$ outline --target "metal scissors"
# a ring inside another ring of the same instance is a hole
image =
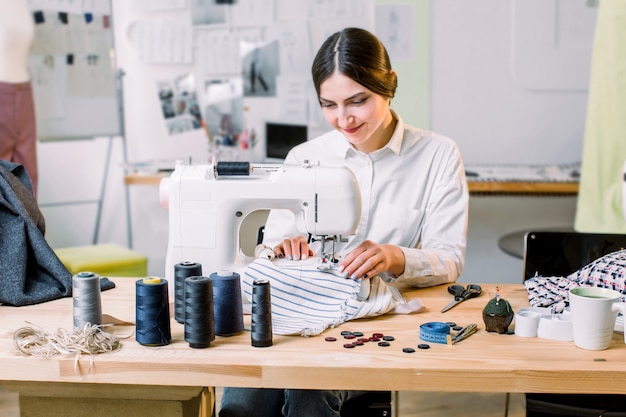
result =
[[[482,290],[480,286],[476,284],[469,284],[465,287],[457,284],[452,285],[448,286],[448,292],[454,296],[454,300],[451,302],[441,310],[442,313],[447,311],[465,300],[479,296],[481,294]]]

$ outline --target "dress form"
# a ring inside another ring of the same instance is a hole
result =
[[[0,0],[0,49],[0,82],[17,83],[28,81],[30,79],[27,68],[27,58],[34,36],[34,21],[26,0]]]

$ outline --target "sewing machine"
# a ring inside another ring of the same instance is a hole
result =
[[[259,209],[287,209],[293,212],[299,229],[302,233],[319,237],[324,241],[331,237],[353,235],[361,219],[360,193],[356,179],[351,171],[344,167],[327,167],[309,163],[276,165],[259,164],[255,165],[242,162],[219,162],[207,165],[186,165],[179,163],[169,178],[162,181],[160,191],[162,205],[169,207],[169,238],[166,257],[165,274],[167,279],[173,281],[175,263],[186,261],[201,263],[205,276],[220,270],[239,271],[241,265],[239,229],[246,216]],[[323,249],[320,258],[325,259],[333,255]]]

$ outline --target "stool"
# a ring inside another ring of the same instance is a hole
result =
[[[119,277],[147,277],[147,257],[140,254],[134,251],[115,244],[97,244],[99,245],[71,247],[55,249],[56,254],[65,266],[73,275],[82,271],[88,271],[96,273],[101,276],[106,277],[114,276]]]

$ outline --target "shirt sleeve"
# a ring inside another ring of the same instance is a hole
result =
[[[463,270],[465,258],[468,215],[469,194],[460,152],[455,147],[455,152],[450,155],[441,166],[441,174],[436,176],[438,184],[428,205],[420,241],[416,248],[401,247],[405,257],[405,272],[397,279],[416,287],[425,287],[455,282]]]

